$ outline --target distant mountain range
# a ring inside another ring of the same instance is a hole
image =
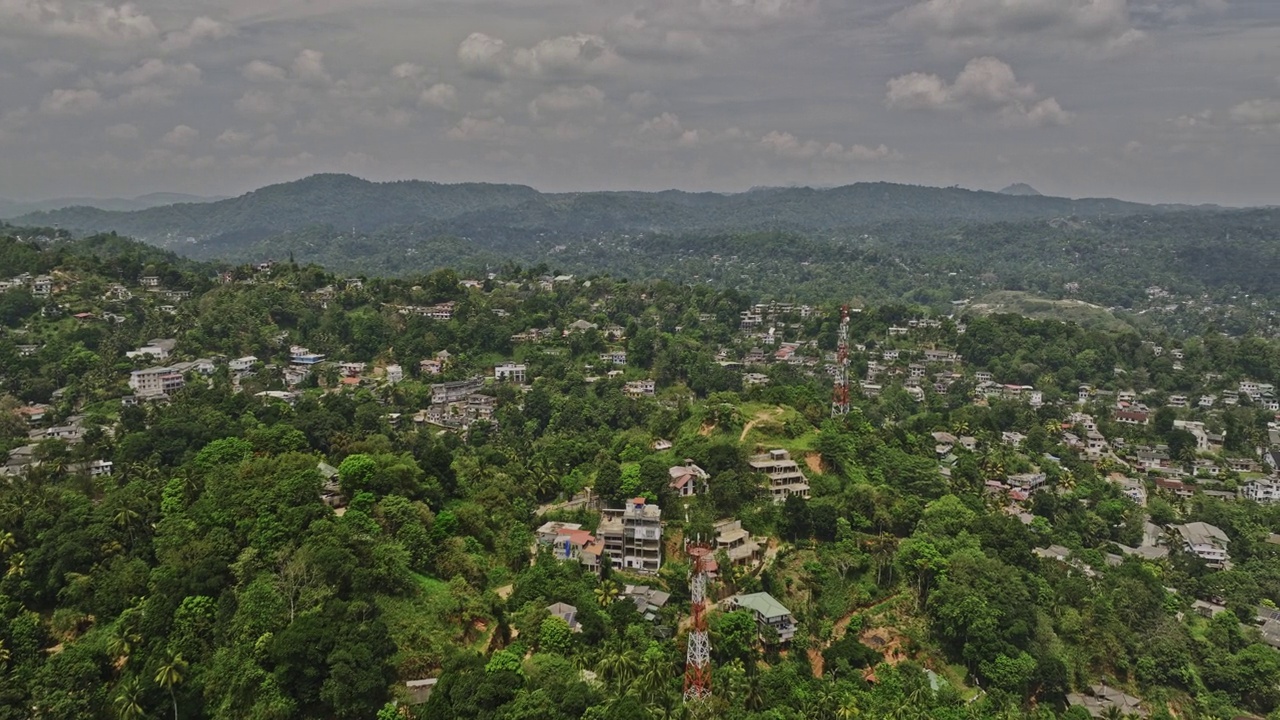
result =
[[[129,210],[82,206],[26,214],[12,219],[15,224],[60,227],[83,232],[116,231],[158,245],[203,245],[201,254],[218,255],[271,237],[320,226],[372,233],[399,226],[420,226],[422,233],[463,237],[481,233],[578,236],[605,233],[691,233],[774,230],[808,233],[897,221],[964,222],[999,222],[1057,218],[1097,218],[1163,212],[1173,208],[1106,199],[1073,199],[879,183],[863,183],[827,189],[795,187],[755,189],[744,193],[622,192],[542,193],[527,186],[487,184],[442,184],[420,181],[377,183],[346,175],[326,174],[266,187],[236,198],[207,202],[184,201],[177,204]]]
[[[114,212],[129,212],[182,203],[206,203],[226,199],[225,197],[205,197],[180,193],[157,192],[132,198],[105,198],[73,197],[24,202],[0,198],[0,218],[12,218],[39,212],[46,212],[75,207],[85,207]]]

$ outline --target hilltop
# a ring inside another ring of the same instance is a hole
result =
[[[902,220],[993,222],[1070,216],[1100,217],[1160,211],[1158,207],[1109,199],[1080,199],[1009,196],[991,192],[867,182],[829,189],[765,188],[734,194],[684,191],[543,193],[527,186],[472,183],[448,184],[421,181],[373,182],[347,175],[326,174],[270,186],[228,200],[197,204],[187,203],[126,212],[79,207],[22,216],[14,222],[31,225],[57,225],[85,232],[116,231],[156,244],[193,241],[214,248],[233,248],[240,244],[323,224],[369,233],[400,225],[429,224],[438,232],[467,236],[498,227],[530,233],[591,234],[622,232],[713,232],[772,229],[808,232]]]

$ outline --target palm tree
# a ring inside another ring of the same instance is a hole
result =
[[[835,712],[837,720],[856,720],[861,714],[861,710],[857,704],[857,698],[851,693],[843,695]]]
[[[157,672],[154,679],[157,685],[169,692],[173,705],[175,720],[178,715],[175,687],[183,681],[183,675],[187,668],[187,663],[183,658],[181,653],[168,653]]]
[[[6,577],[22,577],[25,573],[25,557],[23,553],[19,552],[14,554],[10,559]]]
[[[596,587],[594,591],[597,601],[602,608],[606,608],[616,600],[619,594],[619,588],[616,582],[612,580],[604,580]]]
[[[139,720],[145,716],[145,712],[142,706],[142,698],[143,692],[140,684],[136,678],[130,678],[123,683],[114,699],[114,705],[120,720]]]
[[[661,652],[646,652],[642,660],[638,676],[636,680],[636,688],[641,699],[646,705],[654,706],[664,693],[671,676],[671,665]]]
[[[107,652],[118,660],[121,665],[126,664],[132,651],[140,640],[140,636],[122,622],[118,622],[115,626],[112,633],[107,642]]]
[[[0,531],[0,555],[6,555],[16,547],[16,539],[11,531]]]
[[[607,653],[601,660],[599,665],[600,673],[616,685],[620,693],[624,693],[637,676],[640,669],[640,658],[634,649],[622,650],[616,649]]]
[[[1105,720],[1124,720],[1125,714],[1117,705],[1108,705],[1102,712],[1101,717]]]
[[[0,638],[0,670],[3,670],[6,666],[11,656],[10,651],[5,646],[4,641]]]

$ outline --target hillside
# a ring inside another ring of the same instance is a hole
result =
[[[1020,197],[954,188],[932,188],[869,182],[830,189],[770,188],[735,194],[668,192],[602,192],[546,194],[524,186],[479,184],[450,185],[419,181],[375,183],[344,175],[317,175],[294,182],[269,186],[230,200],[199,204],[186,203],[130,212],[118,212],[82,207],[28,215],[14,220],[23,224],[59,226],[87,232],[114,230],[154,243],[194,241],[217,249],[321,224],[371,233],[396,225],[447,223],[448,228],[464,236],[494,226],[536,233],[598,234],[612,232],[691,232],[774,229],[816,231],[898,220],[992,222],[1068,216],[1093,217],[1155,212],[1159,208],[1115,200]]]
[[[16,201],[0,198],[0,218],[10,218],[42,212],[54,211],[71,208],[84,207],[107,211],[125,212],[142,210],[181,203],[206,203],[226,199],[221,197],[205,197],[181,193],[158,192],[131,198],[106,198],[78,197],[56,198],[34,201]]]

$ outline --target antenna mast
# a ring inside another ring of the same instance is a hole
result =
[[[689,545],[687,551],[692,561],[690,582],[691,598],[691,625],[687,640],[687,655],[684,679],[684,700],[686,704],[707,699],[711,696],[711,671],[710,646],[706,612],[707,571],[710,560],[711,548],[706,543],[696,542]]]
[[[846,303],[842,309],[842,316],[838,333],[837,362],[837,372],[832,401],[832,417],[838,418],[846,415],[850,412],[849,360],[849,307]]]

